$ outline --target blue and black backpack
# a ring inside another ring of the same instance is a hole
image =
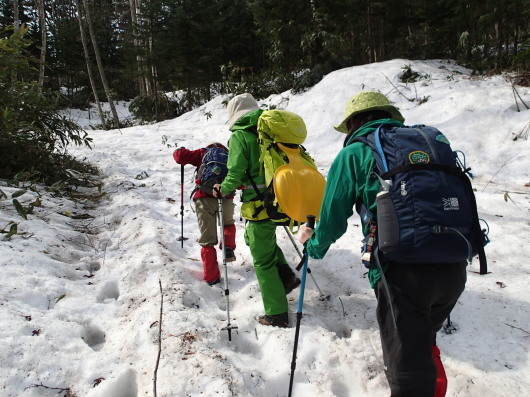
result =
[[[212,195],[214,185],[222,182],[228,173],[227,163],[228,155],[228,151],[226,147],[218,144],[213,144],[206,148],[206,152],[203,157],[201,164],[197,171],[197,181],[198,179],[197,188],[206,193]]]
[[[367,248],[370,252],[376,247],[381,261],[413,263],[453,263],[466,260],[470,262],[473,256],[478,255],[480,262],[480,274],[487,274],[487,262],[484,250],[485,244],[489,241],[485,230],[481,230],[475,198],[470,179],[473,175],[452,149],[447,138],[437,129],[423,125],[410,127],[397,127],[389,125],[382,125],[374,132],[365,136],[355,138],[354,142],[366,143],[372,150],[377,164],[374,173],[381,183],[381,189],[376,198],[377,208],[377,220],[371,234],[377,242],[376,246]],[[358,211],[365,222],[371,218],[359,206]]]

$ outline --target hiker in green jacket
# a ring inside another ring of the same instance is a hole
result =
[[[436,335],[464,289],[466,280],[466,263],[432,264],[416,264],[391,262],[381,264],[391,294],[389,298],[379,272],[374,266],[369,268],[368,277],[377,299],[377,318],[379,326],[386,374],[391,390],[391,397],[445,397],[447,381],[436,342]],[[352,217],[354,207],[361,202],[373,214],[377,214],[376,196],[380,190],[380,181],[372,175],[375,166],[375,159],[369,146],[359,142],[353,143],[353,138],[369,134],[383,124],[394,126],[403,126],[404,118],[382,93],[375,92],[361,92],[347,102],[344,120],[334,128],[346,135],[343,149],[338,153],[329,170],[319,221],[314,231],[303,226],[298,240],[306,245],[307,252],[312,258],[319,259],[324,257],[330,246],[346,232],[348,218]],[[369,233],[369,227],[363,220],[363,232],[366,237]],[[396,314],[396,326],[393,321],[390,303]]]
[[[252,95],[245,93],[236,96],[230,100],[227,106],[229,127],[232,132],[229,142],[229,154],[227,163],[228,173],[223,182],[215,187],[220,189],[222,195],[234,191],[243,185],[241,214],[247,221],[244,235],[245,241],[250,249],[261,293],[265,311],[265,315],[259,317],[258,321],[262,324],[283,327],[289,327],[287,294],[300,285],[300,281],[289,266],[282,251],[277,245],[276,234],[277,224],[270,220],[264,209],[256,214],[256,210],[264,203],[259,198],[259,194],[266,189],[264,175],[259,159],[260,155],[258,143],[257,126],[258,120],[262,112]],[[259,191],[255,190],[254,183]]]

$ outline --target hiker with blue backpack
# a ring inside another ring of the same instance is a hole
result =
[[[379,325],[385,371],[392,397],[444,397],[447,389],[447,380],[435,337],[465,288],[467,265],[478,251],[482,253],[474,198],[470,184],[464,170],[457,166],[447,138],[436,129],[424,126],[406,127],[401,112],[380,92],[361,92],[347,102],[343,121],[334,128],[346,136],[343,147],[330,167],[318,224],[314,230],[302,226],[299,239],[306,247],[309,257],[323,259],[330,246],[346,232],[348,218],[352,217],[354,207],[361,217],[364,237],[361,261],[368,269],[368,278],[377,300],[377,320]],[[404,163],[396,166],[402,158]],[[418,236],[422,241],[413,240]]]
[[[178,164],[185,165],[191,164],[197,168],[196,186],[192,194],[195,207],[200,234],[198,242],[201,247],[201,256],[203,267],[203,279],[211,286],[220,283],[220,274],[216,248],[218,243],[217,220],[219,211],[218,200],[212,195],[212,185],[220,181],[215,177],[211,178],[210,174],[221,177],[221,167],[225,167],[228,149],[220,143],[213,143],[204,148],[190,150],[183,148],[176,149],[173,153],[173,158]],[[233,218],[235,205],[233,201],[234,193],[223,198],[222,208],[223,218],[222,222],[225,247],[221,247],[225,252],[227,262],[235,261],[236,237],[236,229]]]
[[[276,234],[277,223],[273,222],[263,207],[262,194],[266,187],[260,157],[257,128],[259,118],[263,113],[254,97],[249,92],[232,97],[227,106],[228,116],[228,127],[232,132],[229,142],[228,174],[222,183],[215,186],[223,195],[243,185],[241,214],[247,221],[244,235],[245,243],[249,246],[262,297],[265,313],[257,319],[259,323],[267,326],[288,327],[289,323],[287,294],[300,285],[300,280],[294,273],[277,243]]]

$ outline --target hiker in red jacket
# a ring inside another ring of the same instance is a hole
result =
[[[204,279],[210,286],[220,283],[220,274],[215,245],[218,243],[217,229],[218,199],[206,193],[197,187],[194,191],[193,198],[196,208],[196,212],[200,235],[198,242],[201,247],[201,256],[203,264]],[[235,205],[233,201],[234,195],[224,197],[223,202],[224,234],[226,261],[228,262],[236,260],[234,252],[236,246],[235,240],[236,234],[236,230],[233,217]],[[209,148],[214,147],[221,147],[227,149],[221,143],[213,143],[204,148],[193,150],[189,150],[185,148],[176,149],[173,154],[173,158],[178,164],[185,165],[190,164],[198,168],[201,166],[203,157]],[[197,179],[195,184],[199,185],[201,181]]]

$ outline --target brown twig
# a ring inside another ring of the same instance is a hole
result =
[[[520,112],[520,109],[518,103],[518,98],[526,108],[526,109],[530,109],[530,108],[521,97],[519,93],[515,87],[515,85],[512,81],[512,89],[517,108],[517,111]]]
[[[519,327],[511,325],[512,324],[505,323],[504,324],[508,326],[519,330],[524,332],[529,335],[530,335],[530,332],[527,331]]]
[[[161,281],[159,278],[159,283],[161,299],[160,310],[159,322],[158,339],[158,352],[155,369],[154,371],[153,382],[153,387],[154,397],[157,397],[157,387],[156,389],[157,381],[157,373],[159,365],[161,354],[161,335],[162,325],[163,303],[163,293]]]
[[[407,101],[412,102],[413,100],[404,95],[398,88],[387,76],[383,74],[383,75],[388,82],[392,85],[397,92],[399,94],[407,100]]]
[[[519,138],[528,139],[528,137],[530,130],[530,122],[528,122],[523,128],[513,139],[513,141],[515,141],[519,139]]]
[[[483,188],[482,192],[484,192],[487,187],[492,181],[499,173],[502,169],[503,168],[512,163],[515,161],[516,161],[523,157],[521,156],[520,156],[516,158],[511,158],[505,161],[497,171]]]
[[[25,390],[29,389],[30,388],[36,388],[41,387],[46,389],[55,390],[59,390],[59,392],[63,392],[64,391],[68,393],[72,392],[71,391],[70,388],[48,387],[50,386],[43,385],[42,381],[40,384],[34,384],[25,388]]]

